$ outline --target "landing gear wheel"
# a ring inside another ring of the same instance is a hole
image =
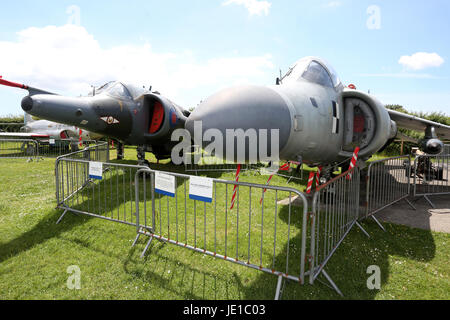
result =
[[[149,163],[145,158],[145,151],[143,147],[137,147],[137,153],[138,165],[148,165],[149,167]]]
[[[117,144],[117,151],[116,149],[117,155],[117,160],[123,160],[124,158],[124,144],[118,141]]]

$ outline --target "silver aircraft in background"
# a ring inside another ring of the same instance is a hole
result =
[[[78,143],[80,136],[80,130],[76,127],[45,120],[33,120],[30,114],[25,113],[24,120],[24,126],[20,128],[20,132],[0,132],[0,138],[27,138],[45,140],[69,140],[74,144]],[[92,134],[91,132],[81,129],[81,137],[83,141],[99,139],[103,136],[100,135]]]
[[[425,132],[425,138],[419,142],[420,149],[429,154],[439,154],[443,148],[442,139],[450,139],[450,127],[441,124],[387,109],[383,104],[372,95],[356,90],[354,86],[345,87],[331,66],[322,59],[315,57],[306,57],[296,62],[283,77],[277,79],[276,85],[268,86],[256,86],[246,85],[227,88],[211,96],[201,103],[190,115],[185,125],[191,135],[195,134],[194,125],[195,121],[201,121],[203,134],[210,129],[220,130],[224,137],[227,129],[257,129],[279,129],[279,159],[303,162],[311,166],[322,166],[330,168],[352,157],[354,149],[359,146],[359,159],[365,160],[391,143],[398,134],[398,127]],[[249,144],[246,140],[246,160],[249,161]],[[267,149],[271,148],[268,141]],[[237,144],[236,137],[233,145]],[[262,148],[258,142],[257,147]]]

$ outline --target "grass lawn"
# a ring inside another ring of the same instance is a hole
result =
[[[277,280],[274,276],[171,245],[153,241],[145,259],[139,258],[147,240],[143,236],[135,248],[130,248],[136,234],[136,228],[99,219],[68,213],[59,225],[55,224],[62,211],[55,209],[54,159],[28,163],[24,160],[0,159],[0,299],[208,299],[274,299]],[[346,299],[450,299],[450,235],[389,224],[385,224],[386,234],[369,220],[362,224],[371,235],[370,240],[357,228],[353,229],[331,259],[325,269],[344,294]],[[283,294],[283,299],[340,299],[336,292],[317,280],[313,286],[287,282]],[[381,268],[381,290],[369,290],[365,284],[369,275],[366,271],[372,264]],[[66,268],[75,264],[81,269],[81,290],[68,290],[66,283],[69,275]],[[275,176],[270,184],[290,186],[304,191],[304,181],[293,180],[288,184],[285,178]],[[240,181],[252,181],[263,185],[268,177],[243,172]],[[135,150],[126,149],[126,159],[122,163],[135,163]],[[161,170],[174,169],[166,160],[154,167]],[[220,173],[213,176],[230,180],[234,179],[234,173]]]

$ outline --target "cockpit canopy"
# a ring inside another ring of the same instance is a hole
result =
[[[322,59],[315,57],[305,57],[296,62],[293,67],[292,66],[282,79],[282,83],[290,83],[299,81],[304,80],[328,87],[333,88],[338,88],[342,86],[341,82],[333,68],[327,62]]]
[[[107,94],[113,97],[123,99],[136,99],[147,91],[146,89],[137,87],[133,85],[129,84],[124,84],[121,82],[115,81],[111,81],[96,89],[94,94]]]

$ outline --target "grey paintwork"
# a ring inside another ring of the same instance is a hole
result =
[[[361,148],[359,156],[366,159],[379,150],[397,134],[397,126],[382,103],[375,97],[361,91],[350,89],[343,86],[333,69],[324,60],[314,57],[306,57],[297,62],[282,79],[277,79],[277,85],[269,86],[244,86],[231,88],[220,91],[204,101],[196,108],[186,122],[186,128],[193,134],[193,121],[202,121],[203,131],[212,128],[219,129],[225,137],[226,129],[280,129],[280,160],[300,160],[312,165],[337,163],[349,158],[357,145]],[[400,128],[406,120],[416,121],[397,113],[392,118],[398,121]],[[450,128],[428,121],[425,125],[436,125],[446,134],[450,133]],[[423,128],[423,122],[420,118],[421,128]]]

